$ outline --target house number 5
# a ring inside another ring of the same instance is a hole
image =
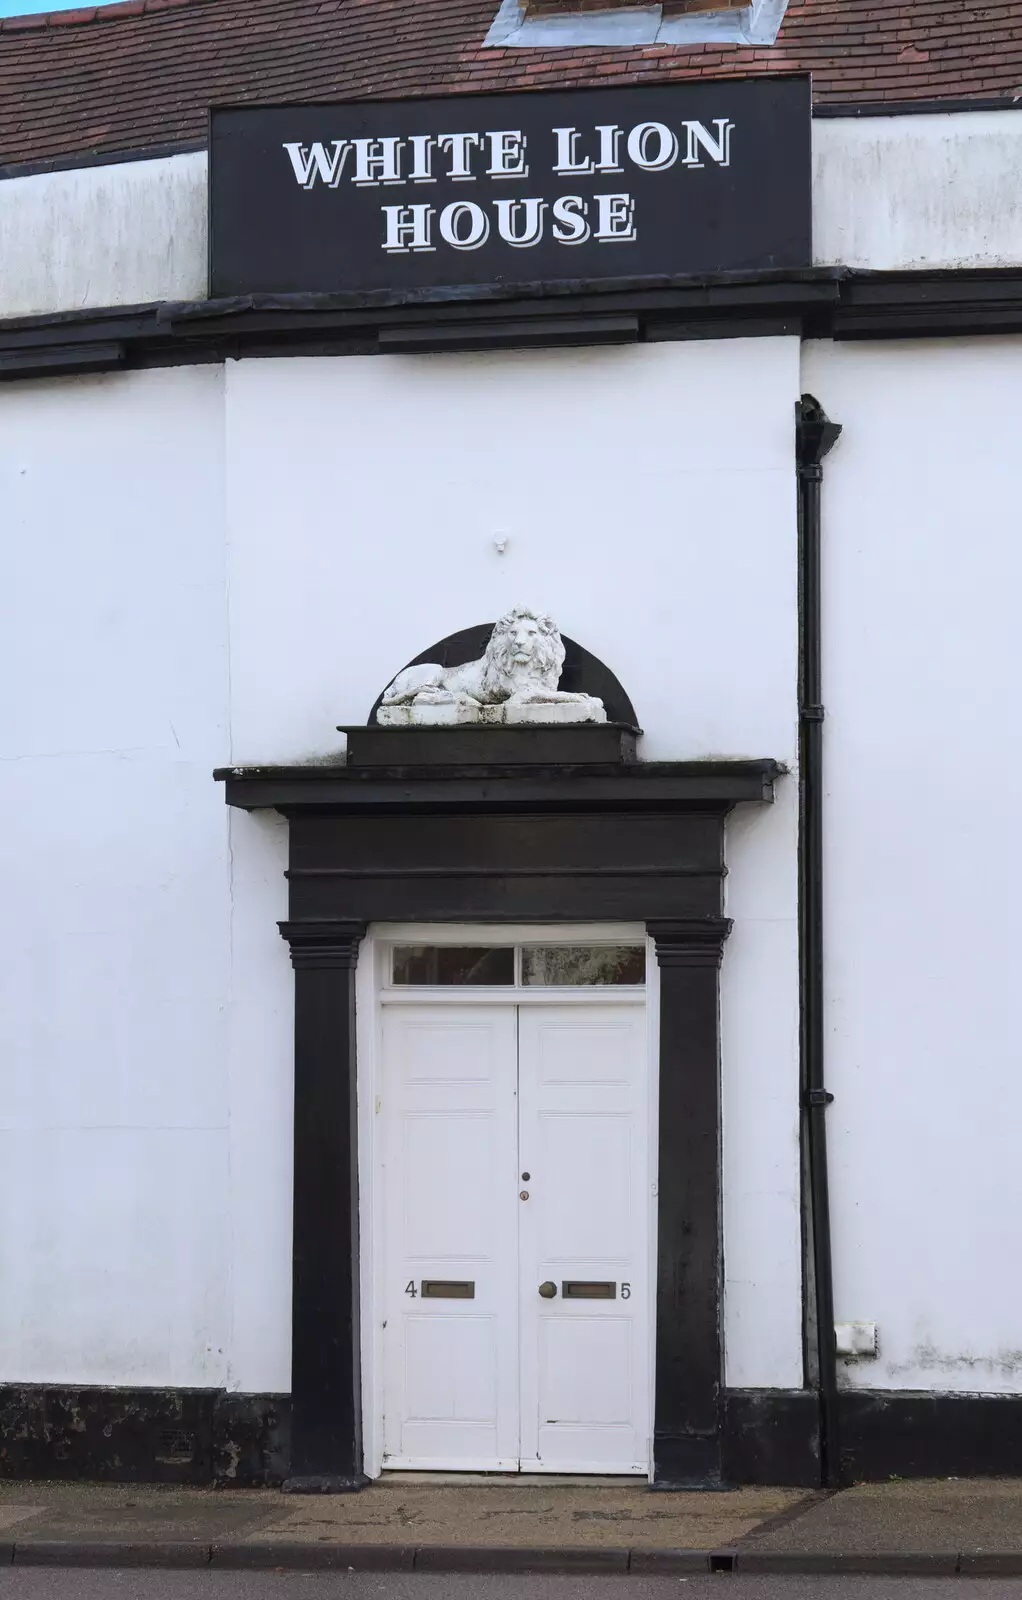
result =
[[[621,1286],[621,1293],[622,1299],[627,1299],[631,1297],[631,1286],[630,1282],[623,1282]]]

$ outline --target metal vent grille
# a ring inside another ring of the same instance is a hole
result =
[[[186,1429],[178,1428],[165,1428],[158,1432],[155,1459],[163,1464],[188,1464],[193,1461],[196,1450],[196,1438],[194,1433]]]

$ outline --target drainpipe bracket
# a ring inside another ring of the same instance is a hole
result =
[[[825,1107],[834,1102],[834,1094],[824,1089],[817,1088],[806,1091],[803,1097],[802,1103],[806,1108]]]

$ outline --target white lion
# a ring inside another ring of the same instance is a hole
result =
[[[383,694],[381,707],[455,705],[470,708],[497,705],[571,704],[580,707],[578,720],[605,721],[603,702],[590,695],[559,691],[558,686],[566,650],[556,625],[548,615],[524,606],[516,606],[496,623],[482,659],[451,668],[429,662],[409,667],[399,673]]]

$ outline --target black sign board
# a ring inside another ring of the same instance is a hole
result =
[[[211,114],[211,293],[215,296],[260,293],[429,290],[440,286],[590,283],[614,279],[805,267],[811,263],[810,92],[808,78],[761,79],[326,105],[216,109]]]

